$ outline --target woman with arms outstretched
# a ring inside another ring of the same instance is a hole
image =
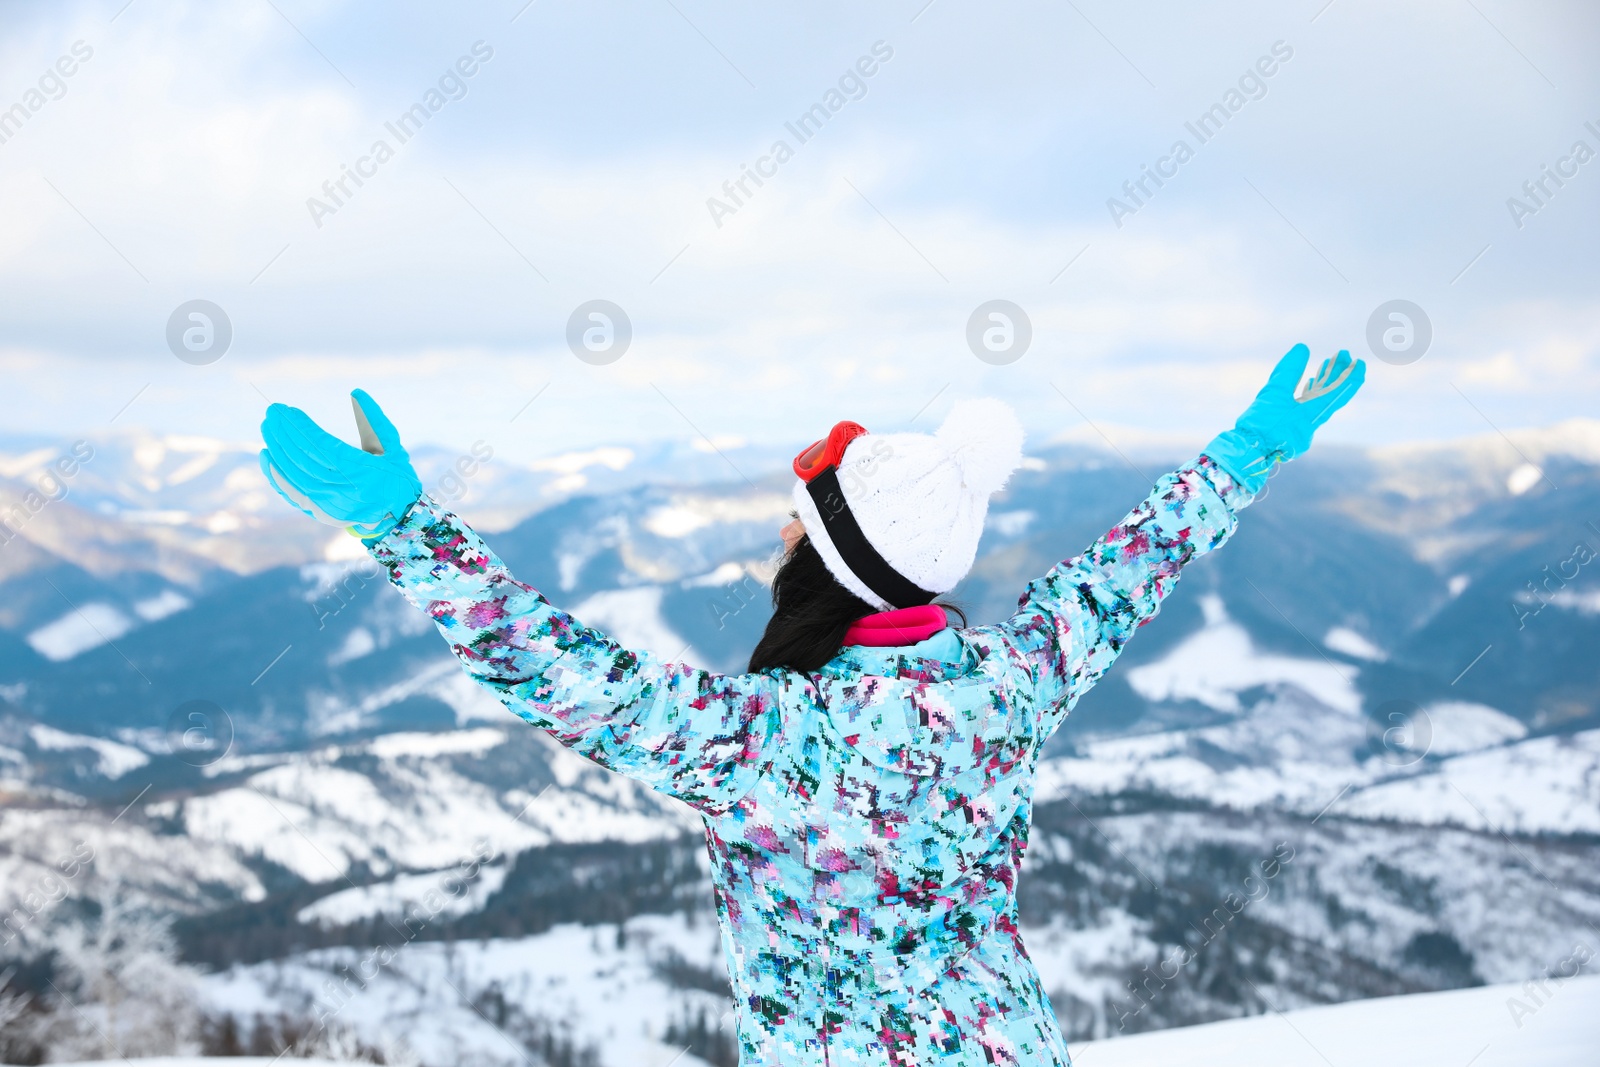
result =
[[[401,593],[432,618],[467,672],[516,714],[583,756],[692,805],[705,819],[715,901],[738,1014],[741,1065],[1067,1066],[1066,1045],[1018,931],[1015,890],[1028,834],[1038,751],[1075,703],[1112,664],[1135,629],[1154,616],[1186,563],[1223,543],[1276,464],[1305,452],[1315,431],[1362,386],[1366,366],[1342,350],[1301,387],[1310,352],[1299,344],[1284,357],[1245,414],[1192,461],[1160,479],[1150,495],[1096,543],[1028,585],[1013,616],[996,626],[952,628],[933,598],[952,589],[972,566],[990,498],[1021,462],[1022,428],[999,401],[959,402],[936,434],[874,434],[846,421],[795,459],[795,518],[782,532],[786,551],[773,583],[774,613],[744,675],[721,675],[625,648],[561,610],[514,576],[464,521],[424,495],[394,427],[363,391],[352,394],[362,449],[342,443],[294,408],[273,404],[263,424],[263,473],[295,507],[358,535]]]

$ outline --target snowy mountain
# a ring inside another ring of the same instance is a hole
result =
[[[670,1043],[712,1064],[731,1064],[728,1006],[698,820],[685,807],[570,755],[467,682],[430,626],[390,589],[349,538],[305,521],[263,490],[251,449],[131,434],[96,442],[59,499],[27,500],[71,445],[0,441],[0,476],[15,505],[0,559],[0,900],[6,914],[0,973],[0,1060],[43,1047],[93,1049],[50,987],[116,988],[145,966],[196,988],[185,1024],[208,1049],[281,1049],[338,996],[336,1032],[349,1053],[454,1062],[639,1063]],[[1123,1035],[1345,1001],[1536,979],[1600,938],[1600,585],[1590,564],[1600,545],[1600,424],[1580,422],[1531,433],[1418,448],[1311,455],[1275,479],[1226,549],[1193,565],[1169,603],[1046,748],[1019,902],[1025,937],[1066,1032],[1126,1051]],[[736,461],[757,480],[729,479],[721,457],[679,450],[640,455],[604,451],[519,466],[497,455],[468,477],[457,505],[517,572],[587,623],[665,656],[736,671],[764,624],[770,561],[788,506],[782,459],[752,450]],[[975,623],[1004,617],[1024,584],[1116,522],[1166,464],[1066,447],[1039,450],[993,507],[978,566],[956,594]],[[124,960],[117,923],[171,931]],[[431,486],[459,457],[437,449],[423,475]],[[1195,961],[1170,975],[1161,968],[1180,945]]]

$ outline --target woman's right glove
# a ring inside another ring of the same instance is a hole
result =
[[[350,394],[362,447],[357,449],[320,428],[303,410],[272,403],[260,428],[267,448],[260,453],[261,468],[269,483],[294,507],[324,523],[339,526],[370,543],[393,528],[422,494],[422,485],[391,421],[363,389]]]
[[[1311,355],[1306,344],[1297,344],[1277,364],[1265,385],[1234,427],[1213,439],[1203,452],[1252,494],[1259,493],[1277,463],[1294,459],[1309,449],[1314,431],[1350,400],[1364,382],[1366,366],[1364,360],[1352,360],[1348,351],[1341,349],[1333,360],[1324,360],[1318,372],[1297,395],[1297,390]]]

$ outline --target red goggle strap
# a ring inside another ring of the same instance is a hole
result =
[[[808,483],[823,471],[840,463],[846,448],[851,441],[868,433],[864,427],[852,421],[841,421],[836,423],[826,438],[819,440],[799,454],[793,462],[794,473],[803,481]]]

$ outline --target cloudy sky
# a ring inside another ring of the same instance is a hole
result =
[[[344,429],[348,388],[368,387],[409,438],[458,446],[485,437],[528,457],[602,443],[705,436],[719,442],[808,440],[846,416],[883,430],[932,425],[955,396],[986,392],[1012,400],[1034,437],[1199,442],[1229,424],[1291,343],[1369,356],[1369,388],[1323,435],[1351,443],[1452,437],[1600,414],[1600,71],[1600,9],[1588,2],[1310,0],[1126,6],[1106,0],[739,4],[710,0],[420,2],[97,0],[6,4],[0,46],[0,317],[1,430],[66,436],[126,425],[251,441],[266,398],[294,403]],[[1392,299],[1422,308],[1433,338],[1420,360],[1380,364],[1368,351],[1368,319]],[[168,318],[196,298],[224,309],[233,337],[221,359],[195,366],[168,349]],[[988,300],[1011,300],[1032,323],[1029,348],[1007,364],[981,361],[968,344],[968,319]],[[568,319],[597,298],[624,309],[633,337],[622,357],[600,366],[569,348]],[[827,118],[804,142],[788,127],[815,104]],[[390,127],[415,104],[427,120],[403,141]]]

